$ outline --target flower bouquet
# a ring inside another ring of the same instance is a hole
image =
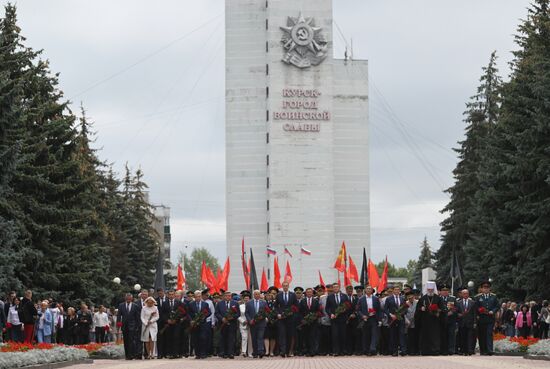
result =
[[[263,309],[259,309],[259,310],[255,315],[253,320],[251,320],[249,324],[251,325],[255,325],[257,321],[258,322],[264,320],[269,317],[269,313],[270,314],[272,310],[267,306],[266,305]]]
[[[440,310],[439,305],[435,303],[433,303],[428,306],[428,312],[433,315],[438,316],[439,316]]]
[[[339,317],[341,315],[347,312],[352,308],[352,304],[348,301],[343,301],[345,302],[340,303],[338,307],[336,309],[334,313],[335,319]]]
[[[198,313],[195,316],[191,321],[189,331],[195,330],[195,329],[199,327],[201,323],[205,320],[208,315],[210,311],[208,308],[204,308]]]
[[[478,310],[478,314],[485,315],[483,314],[488,314],[487,309],[484,307],[479,307]]]
[[[295,314],[299,312],[299,308],[295,305],[291,305],[290,307],[286,308],[283,314],[282,315],[282,319],[287,319],[285,318],[291,317]]]
[[[222,321],[222,323],[220,326],[220,330],[222,329],[232,321],[236,319],[240,316],[240,310],[235,306],[231,306],[228,310],[224,316],[225,321]]]
[[[390,327],[394,322],[403,320],[403,318],[410,306],[409,302],[407,301],[404,302],[404,303],[400,305],[393,315],[395,316],[395,318],[391,318]]]
[[[316,312],[311,312],[305,315],[301,322],[298,326],[297,329],[301,329],[305,326],[311,325],[312,324],[318,321],[319,318],[323,316],[322,312],[318,311]]]
[[[176,309],[171,311],[169,317],[167,321],[168,324],[164,326],[162,330],[158,333],[163,334],[169,326],[172,326],[178,323],[187,319],[187,312],[183,305],[179,305]]]

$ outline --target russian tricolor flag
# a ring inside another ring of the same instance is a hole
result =
[[[270,247],[271,246],[266,246],[266,251],[268,255],[275,255],[277,254],[276,250]]]
[[[303,247],[301,247],[301,254],[308,255],[308,256],[311,255],[311,251]]]

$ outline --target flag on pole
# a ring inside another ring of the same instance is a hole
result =
[[[245,249],[244,236],[242,239],[242,251],[241,249],[242,255],[241,253],[242,265],[243,275],[245,282],[245,286],[248,291],[250,283],[249,278],[249,274],[246,259],[246,253]]]
[[[266,251],[267,255],[275,255],[277,254],[276,250],[272,248],[268,245],[266,247]]]
[[[311,251],[303,247],[301,247],[301,254],[303,254],[309,256],[311,255]]]
[[[181,264],[178,264],[177,269],[177,290],[181,291],[182,290],[183,290],[185,282],[185,278],[183,272]]]
[[[349,276],[348,270],[347,267],[344,271],[344,287],[352,286],[352,283]]]
[[[219,282],[219,286],[220,288],[226,290],[224,291],[228,291],[228,280],[230,273],[230,260],[228,256],[227,258],[221,274],[221,279]]]
[[[287,260],[285,271],[284,281],[289,283],[290,284],[292,280],[293,279],[291,270],[289,261]]]
[[[355,281],[358,282],[359,280],[358,272],[356,266],[351,257],[351,255],[348,256],[349,262],[349,273],[348,271],[349,277],[350,279]]]
[[[250,249],[250,278],[249,280],[250,284],[249,289],[251,290],[255,290],[259,288],[255,265],[253,255],[252,249]]]
[[[319,282],[320,286],[322,286],[325,290],[326,288],[326,286],[321,274],[320,270],[318,270],[319,278]]]
[[[385,263],[383,271],[380,282],[379,283],[378,290],[380,290],[380,291],[386,288],[387,288],[388,282],[388,262],[387,257],[386,255]]]
[[[378,292],[381,291],[378,289],[379,281],[379,276],[376,267],[373,262],[369,258],[368,267],[368,280],[370,285]]]
[[[363,255],[361,271],[360,278],[360,284],[364,286],[366,286],[368,281],[367,262],[366,251],[364,247],[363,250]]]
[[[291,252],[290,252],[286,246],[284,248],[284,253],[288,255],[292,258],[293,256]]]
[[[274,287],[278,288],[279,289],[282,287],[281,282],[281,274],[278,262],[278,258],[277,255],[274,259],[274,279],[273,283]]]
[[[262,291],[268,291],[266,290],[270,287],[269,286],[266,273],[265,268],[262,268],[262,273],[260,289]]]
[[[344,272],[346,269],[346,249],[345,242],[343,242],[337,258],[333,267],[339,271],[340,272]]]

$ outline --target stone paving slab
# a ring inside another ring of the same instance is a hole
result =
[[[380,369],[502,369],[527,369],[550,368],[549,362],[526,360],[521,357],[485,356],[479,356],[463,357],[459,356],[445,357],[399,357],[399,358],[379,356],[377,357],[344,357],[340,358],[326,357],[304,358],[269,358],[257,359],[237,358],[233,360],[214,358],[203,360],[190,359],[129,361],[123,360],[97,360],[92,364],[75,365],[68,368],[75,369],[170,369],[174,368],[197,369],[217,368],[222,369],[363,369],[367,368]]]

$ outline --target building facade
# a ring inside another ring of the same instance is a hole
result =
[[[157,233],[158,237],[159,245],[163,245],[163,249],[164,257],[165,261],[169,262],[171,255],[171,241],[170,218],[170,207],[162,205],[152,205],[154,213],[153,225]]]
[[[332,267],[343,240],[356,263],[361,260],[363,247],[370,253],[368,122],[368,77],[366,61],[333,58],[332,0],[226,0],[226,184],[227,252],[231,260],[232,271],[229,283],[232,291],[244,287],[241,264],[241,243],[244,238],[247,255],[252,248],[259,279],[263,268],[269,272],[269,283],[273,283],[273,258],[266,254],[266,245],[277,252],[282,273],[288,260],[292,269],[293,285],[310,286],[318,284],[320,271],[326,283],[339,277]],[[300,254],[303,246],[311,255]],[[284,253],[286,247],[292,256]]]

